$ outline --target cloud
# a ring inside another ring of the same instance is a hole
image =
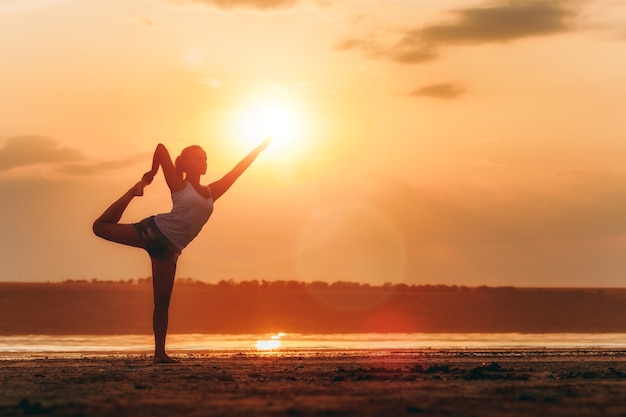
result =
[[[528,1],[514,0],[489,3],[480,6],[450,11],[452,20],[424,26],[402,32],[396,42],[386,46],[369,39],[353,39],[342,42],[335,49],[342,51],[358,49],[371,57],[389,59],[399,63],[410,64],[424,63],[437,59],[441,48],[448,46],[460,46],[508,42],[530,37],[545,36],[572,31],[575,27],[574,20],[576,13],[568,1],[532,0]]]
[[[40,136],[33,135],[29,136],[23,136],[13,137],[5,140],[4,147],[0,149],[0,172],[7,171],[14,168],[42,164],[53,164],[82,161],[84,157],[78,150],[61,146],[55,139],[45,136]]]
[[[138,17],[137,20],[143,25],[148,28],[156,28],[157,26],[157,22],[154,20],[150,18],[144,17]]]
[[[433,48],[428,46],[407,48],[403,46],[400,46],[391,53],[381,53],[377,55],[383,57],[387,56],[391,57],[394,61],[405,64],[416,64],[429,62],[437,59],[438,55]]]
[[[118,159],[104,161],[92,160],[84,156],[82,152],[76,149],[64,147],[56,140],[46,136],[26,135],[9,138],[4,141],[4,147],[0,148],[0,173],[15,169],[42,165],[46,165],[51,171],[72,176],[84,176],[110,172],[126,168],[133,165],[150,160],[150,154],[143,153],[132,155]]]
[[[74,176],[82,176],[97,175],[103,173],[109,173],[113,171],[127,168],[130,166],[140,163],[146,164],[146,161],[150,161],[151,154],[141,153],[116,160],[102,161],[95,161],[76,163],[64,164],[58,167],[57,171],[66,174]]]
[[[359,50],[370,58],[391,58],[397,62],[409,64],[422,63],[428,62],[437,59],[438,55],[432,47],[425,45],[420,48],[399,46],[399,47],[388,49],[374,40],[350,38],[342,41],[335,45],[334,49],[341,52],[352,50]]]
[[[345,39],[337,44],[334,49],[338,51],[346,51],[354,49],[366,49],[373,44],[370,42],[365,42],[364,40],[356,39]]]
[[[300,1],[298,0],[168,0],[172,3],[180,5],[204,5],[218,8],[224,10],[244,9],[269,10],[282,9],[294,6]]]
[[[574,29],[572,18],[576,15],[564,2],[539,0],[540,1],[509,1],[499,4],[495,3],[487,6],[463,9],[452,12],[456,19],[452,22],[427,26],[407,33],[400,42],[411,45],[433,44],[438,45],[465,44],[476,44],[496,42],[505,42],[535,36],[543,36],[570,31]]]
[[[439,83],[437,84],[433,84],[420,87],[414,90],[410,94],[411,96],[420,97],[428,97],[444,99],[454,99],[465,93],[465,88],[461,84],[457,83]]]

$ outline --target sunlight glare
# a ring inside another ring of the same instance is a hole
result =
[[[279,100],[268,100],[255,103],[237,113],[235,124],[240,142],[247,150],[260,143],[264,138],[271,136],[273,140],[267,152],[287,156],[297,151],[301,151],[303,130],[301,118],[293,105]]]

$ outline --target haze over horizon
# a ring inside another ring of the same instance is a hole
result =
[[[150,168],[153,147],[164,142],[174,158],[186,145],[199,144],[208,151],[207,183],[220,177],[267,134],[277,139],[216,205],[213,217],[180,258],[177,276],[210,281],[237,280],[353,281],[374,284],[392,283],[534,287],[623,287],[626,276],[626,125],[623,120],[626,86],[618,81],[626,71],[626,4],[620,1],[454,0],[427,2],[356,0],[113,0],[5,0],[0,3],[0,193],[4,202],[0,205],[0,281],[61,281],[71,279],[128,279],[151,275],[148,258],[142,251],[102,241],[91,233],[91,222]],[[170,196],[160,172],[144,196],[133,201],[123,220],[130,223],[170,208]]]

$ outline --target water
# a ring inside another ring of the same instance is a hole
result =
[[[365,334],[250,334],[244,335],[222,334],[173,334],[168,336],[168,348],[171,353],[206,351],[251,351],[270,350],[274,351],[323,350],[390,350],[457,349],[626,349],[626,333],[561,333],[533,334],[511,333],[447,333],[443,334],[421,333],[369,333]],[[93,352],[122,353],[140,352],[149,353],[153,350],[153,340],[151,335],[78,335],[71,336],[55,335],[0,336],[0,355],[52,353],[88,353]]]

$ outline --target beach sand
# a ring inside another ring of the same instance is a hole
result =
[[[0,416],[46,415],[55,416],[379,416],[626,416],[626,351],[596,350],[427,351],[340,351],[259,353],[255,352],[195,352],[175,355],[182,363],[173,365],[152,365],[150,356],[142,354],[37,355],[5,357],[0,362]]]

